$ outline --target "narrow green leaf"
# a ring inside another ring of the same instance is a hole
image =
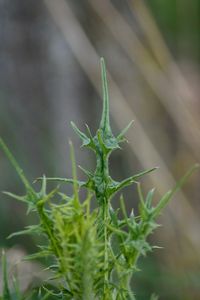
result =
[[[185,183],[188,179],[194,172],[195,171],[200,168],[200,165],[198,164],[196,164],[190,168],[186,173],[177,183],[174,188],[166,193],[161,199],[156,207],[154,211],[154,215],[155,217],[159,215],[161,211],[168,203],[177,191],[180,190]]]
[[[90,144],[90,140],[84,133],[80,131],[74,123],[75,122],[71,122],[71,125],[74,130],[80,138],[82,141],[82,146],[86,146]]]
[[[148,209],[150,209],[152,205],[153,195],[154,197],[155,188],[154,188],[150,190],[147,195],[146,198],[145,202]]]
[[[137,184],[139,199],[142,206],[143,208],[145,206],[143,194],[141,188],[141,184],[139,183]]]
[[[45,258],[49,256],[53,255],[52,252],[47,250],[48,251],[40,251],[33,254],[27,255],[24,257],[23,256],[23,261],[34,260],[40,258]]]
[[[79,168],[83,171],[83,173],[89,177],[89,178],[93,178],[94,176],[95,175],[91,172],[87,170],[81,166],[79,164]]]
[[[113,211],[115,210],[111,207],[110,206],[109,210],[112,222],[116,227],[117,229],[118,225],[118,215],[117,217],[119,210],[119,208],[117,211]]]
[[[117,137],[118,142],[120,142],[124,141],[124,136],[125,134],[129,129],[132,125],[134,121],[132,120],[122,131]]]
[[[15,276],[12,281],[13,281],[13,284],[15,296],[15,300],[23,300],[23,298],[20,292],[20,289],[18,280],[16,280]]]
[[[72,143],[71,141],[69,142],[70,148],[70,155],[72,166],[72,172],[73,182],[73,186],[74,198],[76,202],[76,207],[79,207],[80,203],[79,200],[79,196],[78,192],[79,186],[77,178],[76,166],[76,162],[75,157],[74,148]]]
[[[55,177],[47,177],[46,180],[49,181],[53,181],[61,183],[67,183],[74,184],[74,180],[72,179],[63,178]],[[77,180],[77,183],[79,187],[85,186],[86,182],[81,181]],[[44,179],[42,177],[38,177],[36,180],[36,181]]]
[[[3,190],[3,194],[8,195],[10,197],[22,202],[29,203],[28,199],[27,201],[27,196],[19,196],[10,192],[4,191]]]
[[[46,195],[46,176],[44,175],[43,174],[42,185],[40,193],[41,197],[45,197]]]
[[[100,128],[103,132],[105,134],[111,133],[110,123],[109,116],[109,101],[108,88],[106,72],[106,68],[104,58],[101,58],[100,63],[101,61],[101,74],[102,80],[103,98],[103,109],[102,116],[100,124]]]
[[[125,231],[119,229],[108,224],[104,225],[113,232],[121,236],[123,236],[128,237],[128,233]]]
[[[3,300],[11,300],[11,295],[9,290],[8,281],[7,268],[7,264],[5,252],[3,249],[2,254],[2,264],[3,280]]]
[[[120,202],[121,208],[123,215],[124,216],[126,221],[128,220],[128,218],[125,206],[123,195],[121,195],[120,198]]]
[[[94,139],[90,130],[89,126],[86,124],[85,125],[89,136],[90,142],[90,148],[94,150],[95,151],[96,150],[96,146],[94,140]]]
[[[35,194],[35,193],[28,181],[24,174],[23,170],[22,170],[14,157],[11,152],[8,148],[4,141],[0,137],[0,146],[3,150],[6,155],[18,174],[27,190]]]
[[[51,199],[52,199],[54,195],[58,192],[58,187],[57,187],[54,189],[48,194],[43,198],[38,201],[37,203],[37,207],[41,207],[42,206]]]
[[[122,180],[124,181],[118,182],[113,182],[112,186],[109,189],[109,196],[110,196],[116,193],[125,187],[130,185],[134,183],[138,183],[131,177],[129,178]]]
[[[111,196],[123,188],[130,185],[134,183],[138,183],[137,180],[138,179],[143,176],[157,169],[158,168],[151,168],[153,169],[146,170],[130,177],[123,180],[124,181],[119,182],[113,181],[109,188],[109,196]]]
[[[158,167],[154,167],[154,168],[149,169],[141,172],[132,176],[133,181],[134,181],[149,173],[150,173],[158,169]]]
[[[16,236],[24,235],[33,234],[38,233],[36,234],[41,234],[43,231],[40,225],[30,225],[32,226],[27,226],[25,230],[19,231],[11,234],[6,238],[9,239]]]

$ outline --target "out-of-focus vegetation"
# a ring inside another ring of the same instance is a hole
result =
[[[199,62],[200,34],[200,1],[161,1],[157,0],[145,1],[95,0],[81,1],[47,0],[43,1],[3,0],[0,4],[0,34],[1,38],[0,57],[0,133],[15,154],[31,180],[42,174],[66,176],[70,174],[70,167],[64,163],[69,156],[67,152],[67,140],[72,134],[67,125],[73,118],[79,127],[86,121],[92,128],[96,128],[100,108],[98,62],[100,56],[104,56],[108,62],[112,118],[117,130],[123,128],[128,120],[135,119],[135,128],[128,133],[129,145],[124,148],[128,153],[125,160],[119,151],[112,155],[113,177],[117,180],[142,167],[147,168],[157,165],[161,168],[157,173],[151,176],[151,180],[156,187],[158,196],[172,186],[177,178],[192,164],[199,161],[200,151]],[[138,288],[139,299],[145,299],[146,295],[153,291],[160,295],[161,299],[199,299],[200,295],[199,272],[200,268],[199,239],[199,201],[198,189],[200,177],[197,173],[171,204],[169,209],[162,217],[163,226],[156,235],[156,243],[164,247],[149,259],[145,261],[146,273],[141,273],[134,285]],[[31,238],[6,240],[6,236],[32,221],[24,217],[24,206],[17,204],[1,195],[0,210],[0,247],[14,247],[19,244],[27,252],[34,252],[34,244]],[[24,191],[6,159],[1,152],[0,161],[0,190],[10,190],[23,195]],[[94,161],[89,160],[87,154],[80,154],[77,140],[73,140],[79,160],[78,163],[94,167]],[[128,188],[127,195],[131,207],[134,202],[135,190]]]

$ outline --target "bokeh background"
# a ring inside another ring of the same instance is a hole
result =
[[[72,140],[75,146],[78,164],[90,168],[94,168],[94,157],[88,152],[79,149],[79,141],[73,133],[69,123],[72,119],[83,131],[85,122],[95,131],[99,122],[102,104],[99,59],[102,55],[105,59],[109,73],[111,120],[114,132],[119,132],[131,119],[136,122],[126,135],[130,143],[123,146],[123,151],[116,151],[111,158],[112,174],[115,179],[121,179],[143,169],[159,165],[159,170],[143,179],[142,185],[145,192],[152,186],[156,187],[155,203],[161,195],[174,185],[177,179],[193,164],[200,161],[200,29],[200,0],[172,0],[163,1],[157,0],[100,0],[41,0],[0,0],[0,133],[31,181],[43,174],[50,176],[71,176],[68,141]],[[196,172],[174,199],[159,220],[163,225],[151,238],[152,243],[162,247],[140,261],[141,272],[136,273],[133,283],[139,300],[146,300],[153,291],[160,296],[160,300],[200,300],[200,204],[199,200],[200,172]],[[12,258],[16,255],[17,259],[25,253],[32,253],[35,249],[35,241],[29,237],[6,239],[9,234],[35,221],[34,216],[26,215],[26,207],[2,194],[0,198],[0,248],[6,247]],[[0,155],[0,191],[7,190],[20,194],[24,193],[23,187],[6,157],[1,150]],[[136,187],[126,188],[125,194],[127,207],[137,206]],[[34,273],[30,266],[29,273]]]

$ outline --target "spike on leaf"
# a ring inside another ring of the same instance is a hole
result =
[[[129,129],[133,123],[135,121],[132,120],[122,131],[117,137],[117,141],[119,142],[123,142],[124,140],[124,136],[125,134]]]
[[[78,127],[73,123],[75,122],[71,122],[71,125],[74,130],[78,136],[79,136],[82,141],[82,146],[86,146],[90,144],[90,139],[85,135],[87,134],[85,134],[78,129]]]

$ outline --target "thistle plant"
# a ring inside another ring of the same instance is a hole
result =
[[[154,189],[150,190],[146,196],[143,195],[139,181],[141,177],[155,170],[156,168],[143,171],[119,182],[111,178],[109,170],[109,158],[113,151],[120,149],[120,144],[125,141],[125,134],[132,122],[119,134],[115,137],[111,130],[109,116],[109,99],[105,63],[101,58],[101,68],[103,92],[103,110],[99,128],[93,137],[90,130],[86,125],[86,133],[79,130],[72,121],[71,125],[82,141],[82,147],[88,148],[94,152],[96,157],[96,167],[94,171],[89,171],[81,167],[87,178],[85,181],[77,180],[76,165],[73,146],[70,142],[70,147],[73,177],[71,179],[63,178],[42,177],[37,179],[42,184],[39,192],[34,189],[25,176],[19,165],[2,139],[0,139],[0,145],[16,170],[22,181],[26,190],[25,196],[20,196],[7,192],[3,193],[27,204],[27,213],[35,212],[39,217],[39,224],[28,226],[22,231],[15,233],[10,236],[25,234],[39,234],[45,237],[44,244],[40,245],[37,253],[29,255],[26,259],[44,258],[49,257],[52,263],[48,267],[52,273],[52,279],[57,281],[48,289],[47,282],[43,282],[43,288],[46,294],[42,297],[53,297],[52,299],[116,300],[135,299],[134,292],[131,287],[131,281],[134,274],[137,270],[139,257],[144,255],[153,248],[146,239],[157,227],[156,219],[175,193],[179,189],[198,166],[193,166],[177,184],[174,188],[167,192],[160,200],[157,205],[153,206]],[[125,187],[134,183],[138,190],[138,215],[135,215],[133,210],[128,214],[123,196],[120,194],[120,208],[116,210],[112,208],[112,199],[114,195]],[[18,293],[14,295],[9,290],[6,273],[5,257],[3,255],[4,275],[4,287],[2,300],[21,299],[27,299]],[[60,184],[73,184],[73,195],[67,195],[61,191]],[[57,187],[49,192],[47,190],[47,184],[50,180],[58,183]],[[86,200],[80,201],[79,190],[83,188],[87,190]],[[97,208],[91,210],[91,201],[96,201]],[[150,299],[157,299],[153,295]]]

